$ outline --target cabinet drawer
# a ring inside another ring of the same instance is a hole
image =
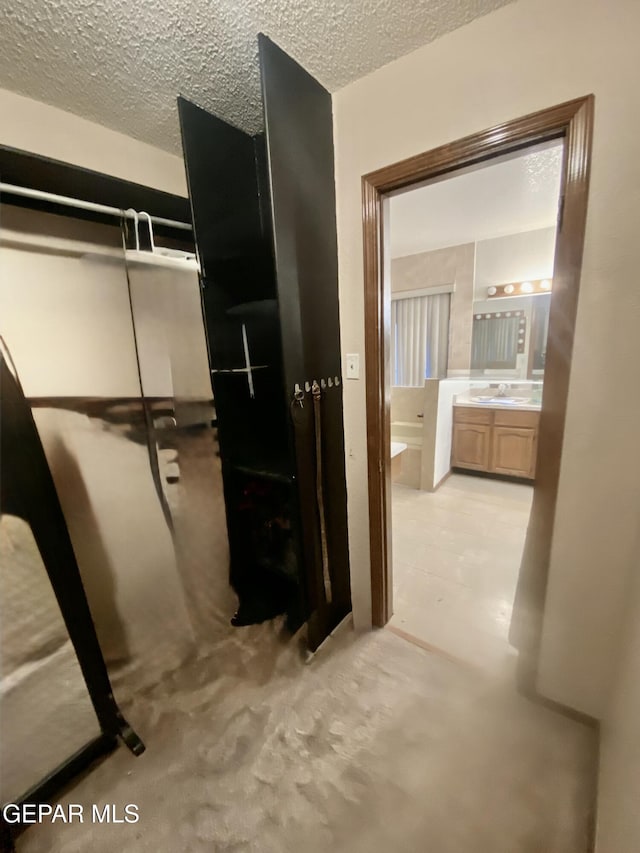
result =
[[[454,423],[492,424],[492,418],[493,410],[486,408],[478,408],[459,406],[454,406]]]
[[[540,413],[536,411],[521,411],[495,410],[495,414],[494,425],[499,426],[528,427],[533,428],[537,427],[539,422]]]

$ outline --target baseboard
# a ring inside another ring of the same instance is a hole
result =
[[[453,472],[451,468],[429,491],[436,492],[444,483],[451,475]]]
[[[348,630],[353,630],[353,613],[350,611],[327,636],[314,651],[307,651],[305,662],[307,664],[313,662],[316,657],[330,646],[332,642]]]
[[[597,853],[597,817],[599,794],[600,764],[601,754],[601,728],[598,722],[597,731],[597,742],[595,763],[594,776],[594,782],[592,794],[592,801],[587,840],[586,853]]]
[[[480,672],[481,670],[472,664],[458,657],[447,652],[441,648],[433,645],[387,622],[384,628],[407,642],[425,651],[435,654],[469,670]]]
[[[518,687],[518,692],[524,697],[533,702],[581,724],[594,729],[599,729],[600,723],[597,719],[587,714],[583,713],[563,704],[547,698],[538,693],[537,691],[525,689]]]

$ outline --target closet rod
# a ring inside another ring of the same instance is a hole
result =
[[[0,182],[0,191],[29,198],[46,201],[58,204],[103,214],[129,218],[134,218],[133,212],[128,211],[117,208],[71,198],[59,195]],[[154,224],[182,230],[192,230],[191,224],[158,217],[151,215],[151,220]]]

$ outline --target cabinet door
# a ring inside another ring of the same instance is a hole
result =
[[[497,426],[493,430],[492,463],[491,470],[497,473],[528,478],[533,478],[535,470],[535,459],[537,430],[530,428],[525,428]]]
[[[489,471],[491,426],[486,424],[456,423],[454,427],[452,450],[452,466],[484,471]]]
[[[282,340],[286,393],[290,400],[296,383],[333,379],[322,395],[322,445],[324,505],[332,600],[328,606],[325,599],[317,509],[313,415],[311,399],[296,416],[304,421],[295,432],[296,467],[311,614],[309,621],[309,644],[313,650],[351,608],[348,554],[342,401],[342,385],[333,381],[341,372],[337,266],[336,214],[332,108],[331,95],[306,71],[265,36],[258,37],[265,116],[268,174],[273,216],[274,247],[279,307],[283,333]]]

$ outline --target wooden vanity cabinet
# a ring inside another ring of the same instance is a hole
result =
[[[489,409],[474,409],[468,408],[463,411],[461,407],[454,407],[454,425],[452,447],[452,466],[482,471],[489,471],[491,451],[492,413]],[[459,420],[456,415],[458,411],[462,412]]]
[[[532,428],[518,428],[501,426],[493,428],[492,441],[493,456],[490,470],[497,473],[533,479],[535,464],[536,430]]]
[[[531,479],[535,476],[539,412],[533,411],[511,410],[485,407],[481,408],[454,406],[452,453],[451,463],[452,467]]]

